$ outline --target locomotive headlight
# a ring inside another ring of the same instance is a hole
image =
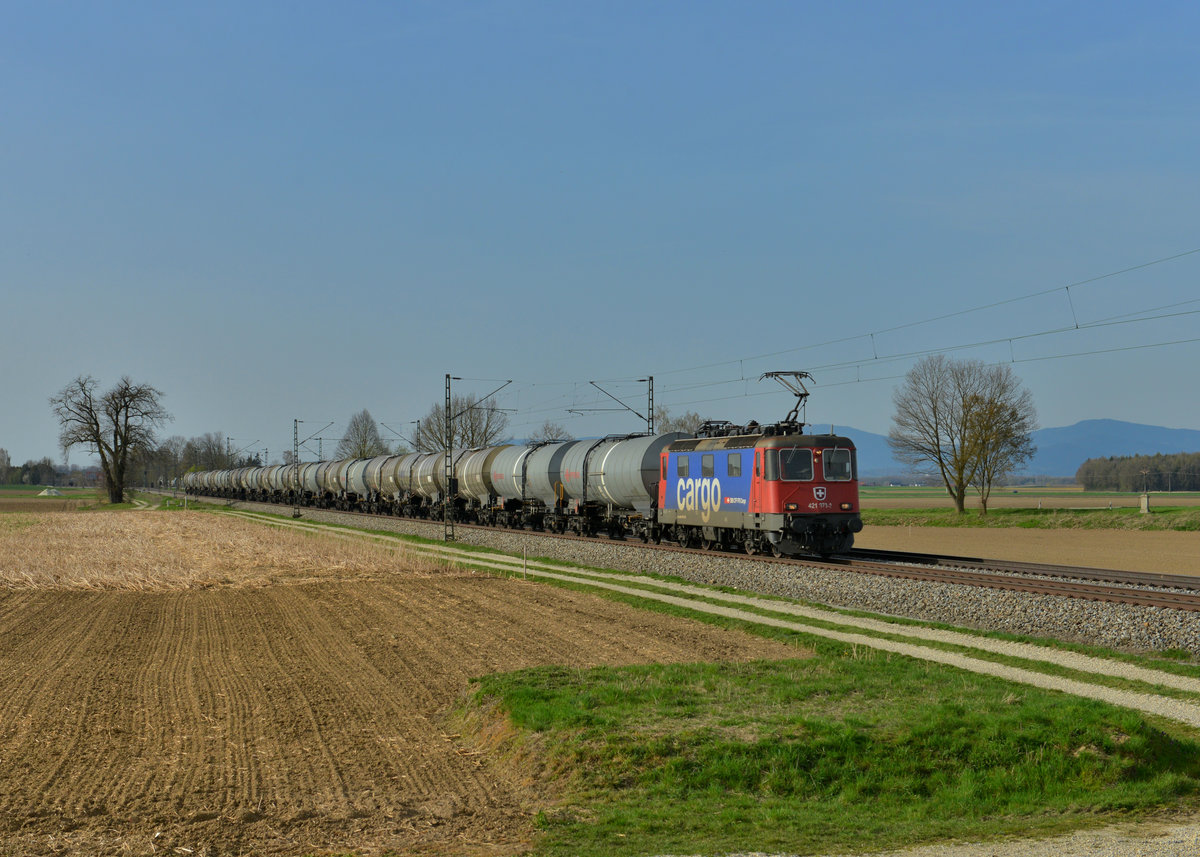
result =
[[[785,503],[785,511],[797,511],[799,507],[797,503]]]
[[[843,511],[853,511],[853,504],[847,502],[840,505],[840,509]]]

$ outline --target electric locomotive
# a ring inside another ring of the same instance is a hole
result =
[[[744,549],[748,554],[766,553],[783,556],[805,553],[825,555],[847,551],[862,528],[859,506],[856,450],[850,438],[833,434],[804,434],[802,423],[787,421],[769,426],[732,427],[727,424],[708,424],[697,438],[675,441],[661,455],[657,508],[658,537],[684,545],[712,549]]]

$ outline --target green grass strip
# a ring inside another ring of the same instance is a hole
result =
[[[1137,714],[1100,703],[1031,689],[906,658],[818,641],[814,658],[786,662],[649,666],[584,670],[546,668],[480,679],[466,711],[498,705],[525,735],[538,734],[551,770],[564,771],[553,787],[559,799],[540,808],[544,836],[536,850],[544,855],[641,854],[752,851],[805,853],[902,846],[941,839],[1052,832],[1095,823],[1099,814],[1136,812],[1193,800],[1200,789],[1200,746],[1193,737],[1172,735]]]

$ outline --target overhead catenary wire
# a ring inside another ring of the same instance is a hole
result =
[[[1200,342],[1200,338],[1158,338],[1150,342],[1085,349],[1064,349],[1055,354],[1021,355],[1016,347],[1019,343],[1121,326],[1130,326],[1198,315],[1200,310],[1169,311],[1200,303],[1199,299],[1142,307],[1092,321],[1080,322],[1076,294],[1084,287],[1120,276],[1200,254],[1199,247],[1061,285],[871,331],[806,343],[796,347],[683,367],[646,367],[661,378],[732,366],[729,376],[671,384],[659,382],[658,400],[669,401],[672,407],[686,407],[778,395],[776,390],[750,390],[746,364],[798,355],[806,352],[859,341],[869,346],[862,357],[804,365],[807,370],[829,374],[853,370],[853,379],[820,378],[822,388],[891,381],[903,378],[905,373],[879,373],[863,371],[930,355],[975,350],[1007,344],[1007,359],[991,361],[1023,364],[1181,346]],[[878,339],[883,334],[906,330],[1060,293],[1065,297],[1069,323],[1031,332],[1007,332],[997,337],[892,353],[881,352]],[[526,395],[521,421],[510,424],[510,428],[537,427],[540,418],[552,415],[555,420],[571,426],[588,418],[578,411],[596,411],[604,402],[584,381],[551,379],[517,380],[512,395]],[[738,384],[744,387],[735,393],[679,398],[703,390],[717,391]],[[597,379],[604,384],[636,383],[639,379],[631,375]],[[505,379],[463,377],[463,382],[503,384]]]
[[[656,375],[660,376],[685,373],[743,362],[772,358],[859,340],[874,340],[875,336],[909,329],[1050,295],[1062,291],[1069,295],[1069,289],[1090,285],[1125,274],[1200,254],[1200,247],[1062,285],[1053,287],[998,301],[966,308],[952,312],[863,333],[806,344],[795,348],[773,351],[745,357],[681,368],[656,370]]]

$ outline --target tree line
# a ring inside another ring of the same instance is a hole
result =
[[[1076,472],[1076,481],[1089,491],[1118,491],[1122,492],[1165,491],[1200,491],[1200,452],[1188,453],[1145,455],[1088,459]]]
[[[10,455],[6,449],[0,447],[0,484],[9,485],[53,486],[74,485],[80,486],[94,484],[98,478],[98,469],[93,467],[83,468],[57,464],[47,456],[37,460],[29,460],[19,465],[13,464]]]
[[[95,378],[81,374],[48,400],[60,426],[60,446],[65,456],[74,447],[83,447],[100,458],[101,479],[112,503],[121,503],[126,486],[167,486],[189,470],[216,470],[270,464],[255,452],[234,451],[232,440],[219,431],[188,438],[177,435],[160,440],[156,431],[172,419],[161,403],[164,394],[148,384],[136,383],[126,375],[110,389],[103,391]],[[352,416],[332,458],[362,458],[409,452],[409,445],[421,452],[444,450],[448,440],[452,448],[479,447],[499,443],[507,431],[508,417],[493,401],[484,401],[471,396],[455,396],[451,403],[451,431],[447,434],[445,404],[435,403],[423,419],[416,422],[411,436],[392,446],[381,437],[378,424],[366,409]],[[48,458],[18,469],[11,467],[4,451],[0,480],[12,479],[40,484],[54,482],[57,469]],[[531,435],[532,440],[566,440],[572,438],[562,427],[548,421]],[[283,451],[282,464],[293,464],[293,450]],[[307,448],[301,450],[300,459],[316,460]]]

